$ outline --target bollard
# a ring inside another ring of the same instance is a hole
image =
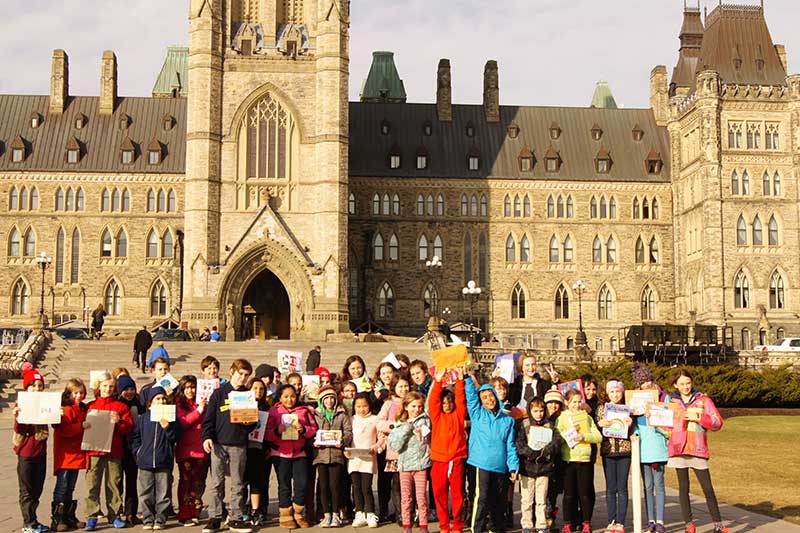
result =
[[[642,485],[640,455],[640,441],[638,435],[631,435],[631,453],[632,485],[631,496],[633,507],[633,533],[642,533]]]

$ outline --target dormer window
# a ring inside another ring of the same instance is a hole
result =
[[[741,56],[738,49],[738,46],[734,46],[732,50],[733,64],[736,71],[740,70],[742,65],[742,61]]]
[[[162,154],[162,148],[160,143],[157,139],[153,139],[148,146],[148,163],[151,165],[156,165],[161,162]]]
[[[391,130],[389,122],[385,119],[381,122],[380,130],[382,135],[386,136],[389,135],[389,134]]]
[[[128,128],[129,124],[129,119],[128,115],[124,114],[123,114],[119,117],[118,122],[118,126],[119,130],[124,130]]]
[[[10,146],[11,154],[11,161],[15,163],[20,163],[24,161],[26,156],[26,148],[25,143],[21,136],[17,136],[11,144]]]
[[[598,141],[602,138],[603,132],[603,131],[600,127],[600,126],[595,123],[590,131],[591,131],[591,135],[593,140]]]
[[[134,152],[133,150],[122,150],[121,153],[121,163],[127,165],[127,164],[131,164],[133,162]]]
[[[636,125],[635,125],[632,131],[632,136],[634,141],[641,141],[644,135],[644,131],[640,128],[638,124]]]
[[[545,155],[545,168],[547,172],[558,172],[560,168],[561,160],[559,153],[551,147],[550,147]]]
[[[80,146],[76,138],[72,137],[68,142],[66,146],[66,162],[69,164],[78,164],[80,157]]]
[[[520,153],[518,157],[519,166],[520,172],[531,172],[533,168],[534,164],[534,160],[532,152],[527,145],[526,145]]]
[[[651,148],[650,152],[649,152],[645,161],[646,169],[647,173],[652,175],[660,173],[663,166],[663,161],[662,161],[660,153],[653,148]]]
[[[511,139],[515,139],[518,137],[520,130],[519,126],[515,123],[512,122],[509,126],[507,130],[508,137]]]
[[[471,138],[474,137],[475,133],[475,129],[473,124],[471,121],[467,123],[465,131],[466,135]]]
[[[556,140],[560,138],[561,132],[562,131],[558,125],[554,122],[550,125],[549,132],[550,137],[552,140]]]
[[[416,168],[419,170],[426,169],[428,166],[428,154],[427,150],[423,145],[417,150],[416,161]]]
[[[428,120],[423,126],[423,134],[426,136],[431,136],[432,134],[432,126],[431,124]]]
[[[130,138],[126,137],[123,141],[120,147],[120,160],[123,165],[128,165],[134,163],[135,153],[135,146]]]
[[[78,113],[75,117],[74,122],[74,127],[77,129],[83,129],[86,123],[86,117],[82,113]]]
[[[600,174],[607,174],[610,170],[612,161],[611,160],[609,152],[603,147],[601,147],[596,156],[595,161],[596,172]]]
[[[41,124],[42,120],[42,117],[37,112],[33,112],[30,118],[31,127],[34,129],[38,128]]]
[[[471,171],[475,171],[479,170],[480,166],[480,157],[477,155],[470,155],[468,158],[468,169]]]
[[[162,119],[162,129],[165,131],[170,131],[173,127],[174,123],[174,119],[171,115],[167,114]]]
[[[401,152],[399,147],[396,143],[390,151],[389,156],[389,167],[392,169],[399,169],[401,166]]]

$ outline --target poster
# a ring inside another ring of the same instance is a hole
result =
[[[320,377],[317,375],[305,375],[301,375],[303,388],[305,391],[306,397],[311,400],[317,400],[320,386]]]
[[[528,446],[535,451],[539,451],[552,441],[553,431],[552,429],[540,426],[531,426],[528,435]]]
[[[495,360],[495,375],[502,377],[510,384],[514,381],[515,369],[514,353],[504,353],[498,355]]]
[[[298,416],[295,414],[288,413],[282,415],[281,419],[281,423],[285,429],[281,436],[282,440],[299,440],[299,432],[294,425],[298,420]]]
[[[651,403],[658,402],[658,390],[645,390],[637,389],[635,390],[626,390],[625,393],[626,404],[631,408],[634,414],[642,414],[646,413],[648,404]]]
[[[350,381],[355,384],[358,392],[364,392],[364,391],[368,392],[372,390],[372,386],[368,378],[365,373],[361,378],[354,379]]]
[[[579,434],[585,434],[589,433],[589,415],[584,410],[577,413],[568,412],[561,415],[562,416],[569,416],[571,424],[569,428],[562,433],[562,436],[569,447],[573,448],[584,441],[578,441]]]
[[[579,379],[566,382],[559,384],[559,388],[562,395],[566,400],[566,395],[568,391],[572,389],[579,390],[581,394],[582,401],[586,402],[585,394],[583,388],[583,382]]]
[[[178,385],[179,381],[170,374],[172,373],[168,373],[158,381],[158,385],[165,389],[169,388],[169,391],[174,392]]]
[[[458,368],[467,365],[469,362],[469,355],[466,345],[460,344],[433,351],[431,356],[436,367],[443,369],[449,369]]]
[[[228,396],[230,411],[230,418],[232,423],[241,423],[246,424],[253,423],[257,423],[259,418],[257,402],[255,398],[255,392],[251,390],[241,392],[233,391],[229,392]]]
[[[22,391],[17,393],[17,406],[21,409],[17,417],[17,422],[21,424],[56,424],[60,423],[61,417],[61,400],[62,394],[58,392],[26,392]]]
[[[115,424],[111,421],[112,411],[104,410],[88,410],[86,418],[86,423],[90,426],[84,429],[81,445],[81,449],[85,451],[99,451],[107,453],[111,451],[111,447]]]
[[[674,427],[675,412],[672,405],[669,403],[658,402],[650,404],[647,410],[646,415],[648,425],[653,427],[670,428]]]
[[[315,437],[314,444],[318,446],[327,447],[340,447],[342,444],[342,431],[338,430],[317,430]]]
[[[605,420],[611,422],[610,426],[602,428],[602,435],[610,438],[629,439],[629,427],[624,419],[630,417],[632,412],[629,406],[610,403],[605,403]]]
[[[402,366],[397,358],[393,352],[388,353],[381,361],[381,363],[388,363],[392,365],[396,370],[400,370],[401,366]]]
[[[301,374],[303,373],[303,352],[294,352],[286,350],[278,350],[277,355],[277,366],[282,374],[295,372]]]
[[[350,455],[350,459],[356,459],[366,461],[370,461],[374,458],[369,448],[345,448],[345,451]]]
[[[97,389],[101,380],[107,372],[106,370],[90,370],[89,380],[89,384],[88,389],[91,390]]]
[[[265,431],[269,416],[269,411],[258,411],[258,421],[256,427],[248,435],[248,439],[253,442],[262,443],[264,439],[265,435]]]
[[[176,406],[168,404],[152,404],[150,408],[150,422],[159,422],[162,420],[166,420],[173,423],[176,419]]]
[[[444,371],[442,375],[441,381],[445,387],[455,384],[459,380],[458,371],[452,368]],[[432,377],[436,378],[437,372],[437,366],[433,365],[429,367],[429,372]]]
[[[217,377],[217,379],[197,379],[197,390],[196,394],[198,403],[202,402],[204,400],[207,402],[214,391],[220,387],[220,381]]]

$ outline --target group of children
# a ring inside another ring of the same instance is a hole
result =
[[[315,370],[320,385],[311,392],[298,373],[288,374],[283,384],[276,368],[237,359],[209,398],[198,399],[198,378],[183,375],[174,390],[157,384],[171,371],[168,361],[156,358],[152,367],[156,380],[139,390],[124,368],[102,374],[97,382],[92,402],[84,403],[88,393],[80,379],[69,379],[64,388],[61,421],[52,427],[54,442],[53,470],[56,477],[49,528],[37,521],[36,512],[45,479],[48,426],[15,423],[14,436],[24,533],[97,529],[101,515],[100,490],[105,488],[106,519],[115,529],[142,522],[144,530],[161,530],[173,515],[183,526],[198,526],[204,498],[208,510],[202,533],[213,533],[224,528],[241,533],[269,524],[267,512],[271,471],[278,477],[278,526],[289,529],[317,524],[327,529],[351,521],[353,527],[375,527],[394,520],[408,533],[414,524],[427,533],[429,521],[438,521],[441,532],[504,532],[513,527],[513,493],[519,481],[522,533],[547,533],[558,517],[557,497],[563,493],[563,533],[590,533],[595,500],[594,467],[599,452],[606,477],[607,533],[625,533],[632,443],[638,440],[644,489],[648,531],[664,533],[664,467],[677,468],[685,533],[696,532],[689,503],[689,468],[694,470],[705,494],[716,533],[729,533],[723,524],[708,471],[707,431],[720,429],[723,421],[711,398],[695,390],[690,372],[677,370],[670,395],[661,390],[646,367],[634,367],[633,380],[637,389],[654,390],[659,400],[673,403],[675,414],[674,428],[650,427],[646,413],[634,411],[624,420],[628,438],[603,437],[601,431],[610,425],[604,410],[625,402],[624,384],[615,378],[604,385],[601,403],[596,380],[584,375],[581,389],[570,389],[564,397],[557,386],[558,374],[549,367],[550,381],[540,376],[533,355],[520,356],[512,384],[496,374],[485,384],[465,367],[430,374],[426,362],[399,356],[392,362],[382,362],[371,379],[362,358],[353,354],[337,377],[322,367]],[[114,431],[110,451],[82,451],[81,441],[93,411],[109,411]],[[269,413],[261,439],[252,437],[259,424],[232,417],[229,394],[252,390],[260,411]],[[86,470],[86,523],[78,520],[74,490],[80,470]],[[43,378],[34,368],[23,370],[23,389],[32,392],[45,390]],[[209,356],[201,362],[202,379],[219,379],[220,362]],[[150,409],[163,404],[175,404],[175,420],[152,420]],[[177,463],[177,501],[173,501],[174,468]],[[377,503],[372,490],[377,483]]]

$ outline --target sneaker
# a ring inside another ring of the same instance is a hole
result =
[[[573,533],[571,528],[570,524],[565,524],[562,529],[562,533]]]
[[[126,528],[128,524],[127,524],[126,520],[122,517],[116,517],[113,521],[112,523],[113,527],[117,529],[121,529]]]
[[[583,522],[582,525],[581,532],[579,533],[592,533],[591,524],[588,522]]]
[[[666,529],[664,524],[662,523],[656,523],[655,526],[655,530],[654,528],[655,533],[666,533]]]
[[[330,526],[328,527],[334,528],[338,528],[342,526],[342,522],[340,517],[338,513],[333,513],[331,517]]]
[[[616,524],[616,533],[625,533],[625,529],[623,524]]]
[[[154,527],[153,523],[145,523],[142,525],[142,529],[145,530],[153,530],[154,528]]]
[[[428,529],[426,528],[420,528],[420,533],[429,533]]]
[[[34,527],[34,531],[37,531],[41,533],[45,533],[51,531],[50,527],[44,524],[42,524],[37,521]]]
[[[549,529],[547,528],[540,528],[535,530],[535,533],[549,533]]]
[[[715,524],[714,528],[713,533],[730,533],[730,531],[728,527],[720,523],[721,524]]]
[[[373,513],[368,513],[366,516],[366,521],[369,528],[377,528],[379,524],[379,520],[377,515]]]
[[[365,526],[368,524],[366,516],[364,512],[360,511],[356,512],[352,523],[352,527],[356,528]]]
[[[221,518],[210,518],[202,530],[202,533],[215,533],[221,530]]]
[[[696,527],[694,523],[693,522],[689,522],[691,523],[686,524],[685,529],[685,533],[696,533]]]
[[[87,518],[86,523],[84,530],[87,531],[95,531],[97,527],[98,520],[96,516],[92,516]]]
[[[428,514],[428,522],[438,522],[438,518],[436,510],[434,507],[431,507]]]
[[[655,521],[649,521],[645,530],[651,533],[652,533],[655,531],[656,525]]]
[[[241,520],[230,520],[229,525],[229,531],[236,533],[252,533],[252,528],[245,522]]]
[[[613,520],[604,530],[604,533],[616,533],[616,524]]]
[[[330,513],[325,513],[323,517],[323,518],[319,524],[319,527],[324,528],[329,528],[331,527],[332,517]]]
[[[153,526],[153,530],[162,530],[164,529],[164,525],[160,523],[156,522]]]

